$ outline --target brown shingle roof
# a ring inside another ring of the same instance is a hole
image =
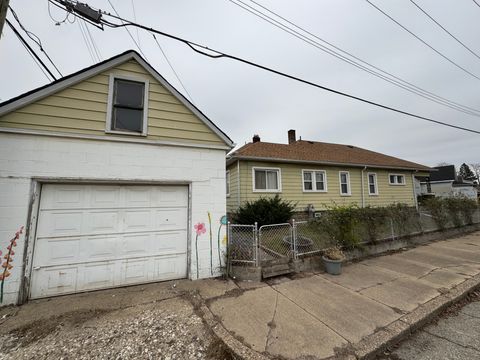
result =
[[[248,143],[231,154],[232,158],[260,159],[281,160],[297,162],[313,162],[351,165],[358,166],[375,166],[385,168],[410,169],[421,170],[432,170],[429,167],[383,154],[376,152],[349,145],[337,144],[299,140],[289,144],[283,144],[263,142]]]

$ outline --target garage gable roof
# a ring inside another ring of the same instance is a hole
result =
[[[231,148],[235,145],[231,139],[203,113],[174,87],[134,50],[129,50],[125,52],[59,79],[51,83],[27,92],[4,102],[0,103],[0,116],[10,113],[27,105],[56,93],[102,72],[132,59],[136,61],[151,75],[162,85],[167,89],[184,105],[195,115],[227,145]]]

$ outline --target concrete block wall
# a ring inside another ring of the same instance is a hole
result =
[[[65,179],[73,182],[86,180],[110,182],[124,181],[133,184],[140,182],[190,183],[191,187],[191,225],[189,242],[190,254],[190,279],[196,279],[195,246],[195,232],[193,227],[197,222],[205,223],[208,232],[199,237],[198,247],[199,257],[199,278],[210,277],[210,241],[208,217],[207,213],[211,212],[212,224],[213,263],[214,275],[220,275],[217,244],[220,219],[226,213],[225,180],[225,150],[93,140],[65,138],[35,135],[0,133],[0,250],[5,251],[8,241],[19,227],[28,224],[28,214],[34,178]],[[5,295],[3,305],[16,302],[21,284],[25,239],[22,235],[17,247],[12,274],[5,283]],[[226,232],[223,225],[220,234],[221,252],[225,253],[225,247],[222,240]]]

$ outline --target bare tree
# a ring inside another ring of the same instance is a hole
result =
[[[440,167],[441,166],[446,166],[451,165],[449,163],[445,162],[439,162],[436,166]]]
[[[477,185],[478,184],[480,184],[480,162],[478,163],[470,163],[469,165],[473,172],[476,178]]]

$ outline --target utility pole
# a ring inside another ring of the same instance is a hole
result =
[[[0,0],[0,37],[1,37],[6,17],[9,4],[9,0]]]

